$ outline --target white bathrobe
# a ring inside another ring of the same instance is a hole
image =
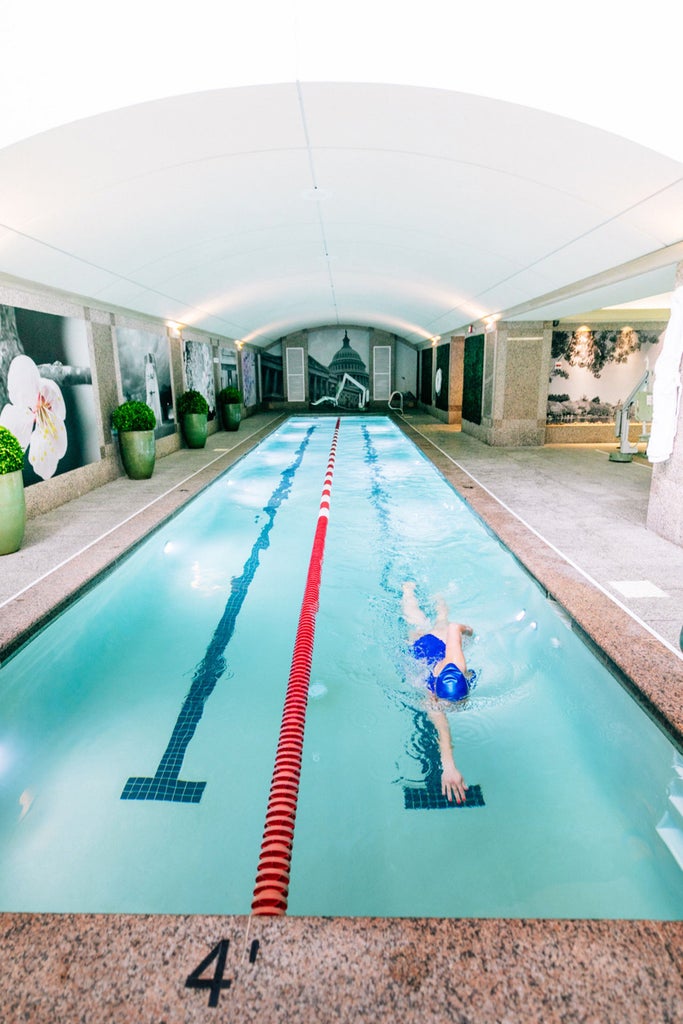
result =
[[[653,401],[653,414],[650,439],[647,450],[647,457],[651,463],[666,462],[671,455],[675,441],[681,395],[681,362],[683,355],[683,286],[679,286],[673,293],[671,303],[671,315],[665,334],[662,349],[654,368]]]

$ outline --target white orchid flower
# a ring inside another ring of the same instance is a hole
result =
[[[17,438],[24,449],[29,448],[29,461],[38,476],[45,480],[54,475],[59,461],[67,450],[67,435],[64,423],[66,411],[62,394],[58,384],[41,377],[34,361],[29,356],[21,355],[13,359],[8,372],[7,385],[10,402],[4,407],[0,416],[0,424],[8,428]]]

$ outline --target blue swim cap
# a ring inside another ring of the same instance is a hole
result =
[[[472,673],[469,679],[454,663],[448,663],[436,677],[431,675],[428,681],[429,688],[438,698],[453,701],[460,701],[468,696],[476,681],[476,675]]]

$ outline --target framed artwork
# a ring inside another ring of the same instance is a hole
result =
[[[25,451],[24,481],[27,486],[100,460],[98,414],[96,410],[86,323],[82,319],[45,313],[24,308],[2,305],[0,309],[0,423],[16,435]]]

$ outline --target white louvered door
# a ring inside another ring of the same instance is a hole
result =
[[[391,346],[376,346],[373,348],[374,360],[373,383],[373,397],[375,401],[388,401],[391,394]]]
[[[287,400],[291,402],[305,402],[304,352],[303,347],[287,347],[286,353],[287,395]]]

